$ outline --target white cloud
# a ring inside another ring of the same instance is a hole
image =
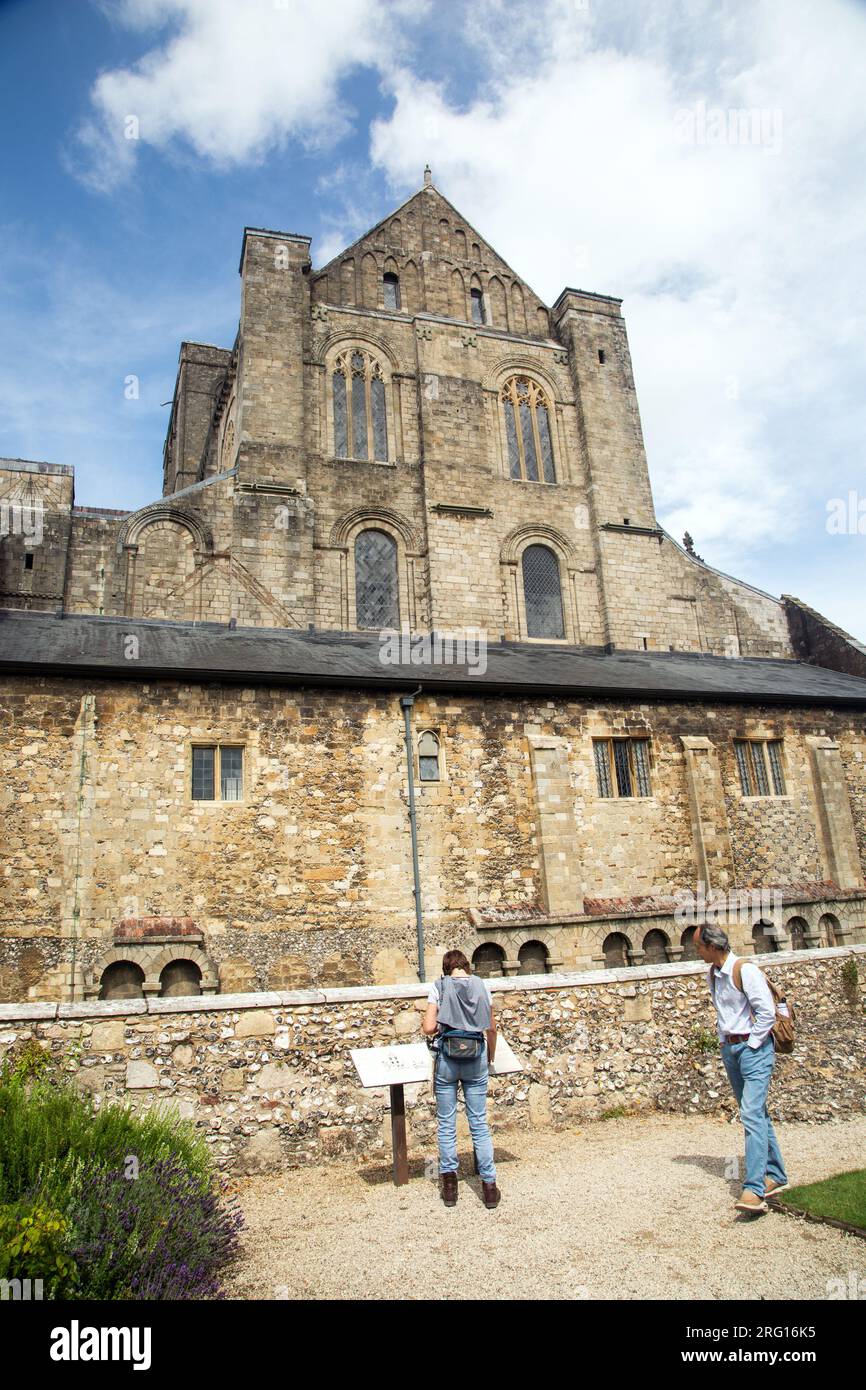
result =
[[[107,191],[132,171],[141,142],[165,150],[186,148],[220,168],[263,160],[268,150],[293,137],[309,143],[330,144],[348,128],[349,116],[339,98],[339,81],[358,66],[376,65],[383,6],[373,0],[340,0],[340,5],[325,5],[312,0],[125,0],[110,13],[117,23],[145,32],[160,29],[159,42],[132,67],[102,73],[92,88],[93,113],[79,131],[79,172],[92,187]]]
[[[372,127],[372,155],[399,193],[417,183],[417,170],[432,148],[435,182],[550,303],[566,283],[624,297],[657,504],[678,536],[688,526],[704,554],[726,567],[754,561],[756,549],[827,540],[815,534],[816,502],[862,471],[863,300],[860,239],[866,218],[862,157],[864,114],[861,77],[866,46],[866,13],[841,0],[749,0],[749,4],[633,6],[548,0],[548,4],[477,3],[472,33],[491,75],[485,90],[467,106],[450,105],[440,86],[403,71],[394,81],[395,110]]]

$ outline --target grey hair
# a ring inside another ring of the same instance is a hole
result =
[[[729,939],[725,931],[715,924],[704,924],[699,929],[698,935],[705,946],[722,950],[729,949]]]

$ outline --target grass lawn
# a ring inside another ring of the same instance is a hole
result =
[[[779,1200],[786,1204],[808,1212],[813,1215],[843,1221],[866,1230],[866,1168],[837,1175],[824,1181],[792,1188],[780,1196]]]

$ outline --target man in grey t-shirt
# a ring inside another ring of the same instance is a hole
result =
[[[484,981],[472,975],[469,961],[461,951],[446,952],[443,961],[443,977],[431,985],[422,1026],[425,1034],[431,1037],[452,1031],[478,1034],[481,1040],[480,1056],[472,1059],[457,1059],[440,1052],[437,1056],[434,1077],[437,1111],[441,1194],[446,1206],[455,1206],[457,1199],[456,1105],[458,1084],[462,1085],[467,1117],[482,1181],[484,1205],[491,1209],[498,1204],[501,1195],[497,1186],[492,1141],[486,1117],[488,1062],[493,1060],[496,1042],[496,1028],[490,991]]]

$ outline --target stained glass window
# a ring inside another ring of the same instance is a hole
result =
[[[542,388],[528,377],[512,377],[504,386],[501,395],[505,417],[506,439],[510,477],[527,481],[556,483],[548,399]]]
[[[333,380],[333,403],[334,447],[336,456],[361,460],[373,459],[384,462],[388,456],[387,418],[385,382],[379,363],[365,352],[356,349],[339,357],[335,365]]]
[[[355,548],[356,619],[358,629],[399,628],[399,607],[397,553],[396,542],[386,533],[372,528],[361,532],[356,539]]]
[[[552,550],[542,545],[531,545],[524,551],[522,560],[527,636],[535,638],[561,639],[565,636],[558,560]]]

